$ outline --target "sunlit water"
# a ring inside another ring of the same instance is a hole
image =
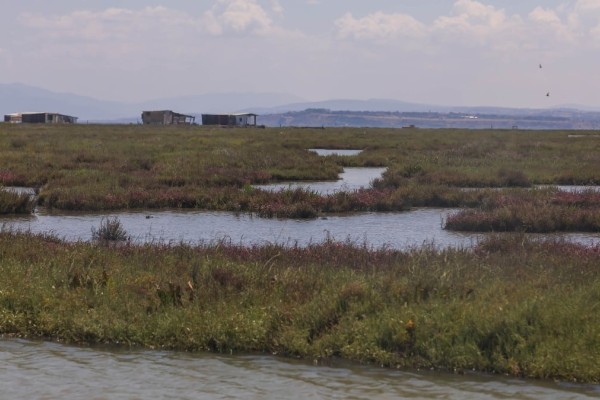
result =
[[[314,152],[318,155],[321,156],[328,156],[332,155],[343,156],[352,156],[360,154],[363,151],[359,149],[329,149],[316,148],[312,149],[308,149],[309,151]]]
[[[538,185],[534,187],[542,189],[545,188],[554,188],[560,191],[575,193],[579,193],[588,191],[595,192],[600,192],[600,186],[596,186],[570,185]]]
[[[46,214],[42,210],[32,216],[0,217],[0,225],[5,229],[13,229],[38,233],[50,233],[70,241],[92,239],[92,228],[97,229],[105,218],[118,218],[133,241],[137,243],[150,242],[183,242],[193,244],[208,244],[223,240],[242,245],[279,244],[304,246],[329,240],[346,241],[375,248],[386,247],[397,249],[405,249],[426,244],[440,248],[455,247],[471,247],[482,238],[484,234],[453,232],[442,229],[447,216],[459,209],[423,209],[406,212],[384,213],[356,213],[347,215],[305,220],[259,218],[249,214],[239,214],[227,212],[185,211],[149,211],[105,213],[101,214],[79,213]],[[331,193],[342,190],[352,190],[369,186],[372,180],[381,176],[386,168],[346,168],[338,181],[301,183],[290,183],[256,186],[268,190],[282,190],[286,188],[303,187],[322,193]],[[548,238],[561,238],[589,245],[600,243],[600,234],[568,233],[536,236]],[[33,194],[33,190],[28,188],[4,188],[16,192]],[[591,187],[558,186],[562,190],[583,190]],[[311,149],[324,155],[342,150]],[[356,152],[361,150],[348,150],[348,152]]]
[[[123,212],[104,214],[71,214],[22,216],[0,218],[0,226],[6,230],[10,229],[35,233],[51,233],[68,241],[92,240],[92,228],[97,229],[105,218],[118,218],[133,242],[138,243],[158,242],[167,243],[209,244],[221,241],[244,245],[278,244],[303,246],[328,240],[345,241],[376,248],[385,247],[396,249],[405,249],[426,244],[439,248],[458,247],[468,248],[476,244],[486,234],[455,232],[442,229],[445,219],[458,209],[433,209],[429,208],[397,213],[363,213],[306,220],[261,218],[246,214],[238,214],[227,212],[183,211]],[[564,239],[590,245],[600,244],[600,234],[592,233],[555,234],[531,235],[535,237]]]
[[[337,181],[301,182],[285,182],[274,184],[254,185],[254,187],[264,190],[275,191],[290,189],[302,188],[311,190],[320,194],[331,194],[340,191],[350,191],[369,187],[371,182],[375,179],[380,177],[387,168],[344,168]]]
[[[91,214],[53,215],[37,214],[33,216],[0,219],[3,228],[38,233],[52,233],[69,241],[92,240],[92,228],[98,228],[104,219],[117,217],[134,242],[179,242],[205,244],[225,240],[235,244],[256,245],[273,243],[304,246],[329,240],[346,241],[376,247],[386,246],[399,249],[426,244],[434,244],[441,247],[458,246],[471,247],[481,234],[452,232],[442,229],[443,221],[453,209],[421,209],[410,212],[396,213],[363,213],[306,220],[261,218],[246,214],[238,214],[227,212],[182,211],[122,212],[106,214]]]
[[[371,399],[570,399],[590,399],[600,397],[600,385],[577,385],[472,374],[460,375],[426,372],[409,372],[343,363],[326,366],[263,355],[239,355],[231,356],[159,351],[105,349],[68,346],[55,343],[18,340],[0,340],[0,398],[11,399]]]

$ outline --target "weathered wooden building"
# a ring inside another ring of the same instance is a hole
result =
[[[202,125],[236,126],[256,126],[256,120],[257,114],[249,113],[234,113],[232,114],[202,114]]]
[[[194,116],[177,113],[170,110],[160,110],[156,111],[142,111],[142,120],[143,124],[158,125],[180,125],[185,124],[189,125],[195,123],[195,118]]]
[[[8,114],[4,116],[4,121],[11,123],[43,123],[50,124],[54,123],[58,124],[62,123],[69,124],[76,123],[78,118],[76,117],[62,114],[49,112],[23,112],[21,113],[16,113]]]

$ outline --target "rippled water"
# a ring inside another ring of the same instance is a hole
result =
[[[155,211],[106,213],[102,214],[78,213],[47,214],[39,212],[32,216],[0,217],[0,224],[3,228],[30,231],[36,233],[51,233],[68,240],[91,240],[92,228],[98,228],[103,219],[117,217],[134,242],[167,242],[210,243],[223,240],[246,245],[273,243],[304,246],[311,243],[317,243],[330,239],[377,247],[387,246],[391,248],[402,249],[427,244],[439,247],[471,247],[485,235],[476,233],[464,233],[447,231],[442,228],[448,215],[458,209],[434,209],[430,208],[398,213],[360,213],[309,220],[277,219],[265,219],[246,214],[198,211]],[[290,187],[307,187],[321,193],[330,193],[341,190],[352,190],[369,186],[373,179],[381,176],[386,168],[346,168],[338,181],[291,183],[256,186],[268,190],[280,190]],[[541,236],[562,238],[586,244],[600,244],[600,234],[570,233]],[[31,188],[4,188],[22,193],[33,193]],[[560,187],[561,190],[576,190],[581,187]],[[327,152],[339,150],[321,150]]]
[[[117,217],[134,243],[158,242],[183,242],[193,244],[207,244],[225,240],[235,244],[256,245],[273,243],[304,246],[329,240],[345,241],[377,248],[384,246],[396,249],[405,249],[426,244],[440,248],[455,247],[473,247],[485,234],[455,232],[442,229],[444,221],[455,209],[433,209],[429,208],[397,213],[364,213],[307,220],[257,218],[248,214],[238,214],[227,212],[185,211],[123,212],[103,214],[37,214],[33,216],[0,217],[0,228],[43,233],[50,233],[70,241],[92,240],[92,228],[98,228],[103,219]],[[561,238],[589,245],[600,244],[600,233],[569,233],[559,234],[531,235],[544,238]]]
[[[92,239],[92,228],[98,228],[103,219],[117,217],[134,242],[168,242],[209,243],[226,239],[232,243],[249,245],[274,243],[304,246],[330,239],[377,247],[385,246],[400,249],[427,244],[434,244],[440,247],[470,247],[480,238],[481,234],[452,232],[442,229],[443,221],[454,209],[420,209],[411,212],[395,213],[362,213],[308,220],[258,218],[248,214],[238,214],[226,212],[184,211],[122,212],[106,214],[90,214],[52,215],[40,214],[24,217],[0,218],[0,224],[6,229],[14,229],[39,233],[51,233],[71,241]]]
[[[317,155],[322,156],[336,155],[341,156],[352,156],[360,154],[363,151],[359,149],[327,149],[315,148],[313,149],[308,149],[309,151],[317,153]]]
[[[230,356],[159,351],[104,349],[67,346],[55,343],[18,340],[0,340],[0,397],[8,399],[369,399],[590,399],[600,397],[600,385],[575,385],[472,374],[459,375],[425,372],[405,372],[344,363],[332,366],[317,366],[309,363],[262,355]]]
[[[594,186],[596,185],[591,186],[575,185],[539,185],[535,188],[555,188],[558,190],[562,191],[575,193],[589,191],[600,192],[600,186]]]

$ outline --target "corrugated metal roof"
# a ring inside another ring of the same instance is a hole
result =
[[[6,114],[5,115],[15,116],[26,115],[43,114],[60,115],[65,116],[69,116],[70,118],[70,115],[54,112],[40,111],[36,112],[34,111],[31,111],[27,112],[22,112]]]

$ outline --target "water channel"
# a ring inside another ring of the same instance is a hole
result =
[[[458,209],[423,208],[407,212],[385,213],[356,213],[348,215],[334,215],[323,218],[307,220],[257,218],[253,215],[222,212],[169,210],[153,211],[129,211],[97,214],[91,213],[70,213],[50,214],[41,210],[30,216],[0,217],[0,228],[41,233],[50,233],[70,241],[87,240],[92,239],[92,228],[98,228],[104,218],[118,218],[132,240],[137,243],[152,242],[171,243],[208,244],[225,240],[235,244],[256,245],[273,243],[304,246],[326,240],[347,241],[376,248],[384,246],[397,249],[405,249],[426,244],[440,248],[455,247],[471,247],[482,238],[485,234],[453,232],[442,229],[445,219]],[[301,183],[288,183],[259,186],[267,190],[281,190],[289,187],[306,186],[321,193],[330,193],[340,190],[351,190],[369,186],[370,182],[382,174],[385,168],[346,168],[338,181]],[[600,233],[569,233],[568,234],[538,235],[545,238],[565,239],[589,245],[600,244]],[[33,194],[33,190],[26,188],[6,188],[17,192]],[[562,190],[583,190],[583,187],[558,187]]]
[[[600,397],[600,385],[580,385],[475,374],[456,375],[444,373],[393,370],[339,362],[324,367],[307,362],[280,358],[268,355],[234,355],[196,354],[176,352],[66,346],[58,343],[0,339],[0,392],[2,398],[11,399],[257,399],[522,399],[532,400],[539,399],[591,399]]]

